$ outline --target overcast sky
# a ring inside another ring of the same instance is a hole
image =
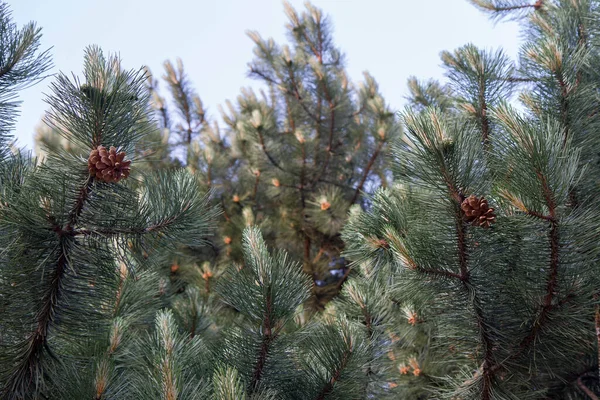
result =
[[[252,81],[247,76],[247,64],[252,58],[252,42],[244,32],[255,29],[265,38],[272,37],[281,44],[285,39],[285,16],[281,0],[7,0],[18,25],[33,20],[43,29],[43,48],[52,47],[53,73],[59,71],[80,73],[84,48],[90,44],[98,44],[107,52],[118,52],[126,68],[136,68],[147,64],[155,75],[162,75],[162,63],[167,59],[181,58],[193,83],[212,117],[218,117],[217,106],[238,95],[241,87],[250,85]],[[515,23],[493,23],[466,0],[314,0],[313,4],[322,9],[333,21],[335,43],[347,55],[348,69],[351,80],[361,80],[363,70],[367,70],[376,78],[387,101],[395,109],[404,108],[407,78],[412,75],[422,78],[444,78],[438,54],[443,50],[451,50],[470,42],[482,48],[504,48],[509,57],[516,57],[519,45],[519,26]],[[21,93],[22,107],[15,134],[19,145],[32,148],[34,129],[47,108],[43,100],[52,77]],[[304,9],[303,0],[290,0],[298,10]]]

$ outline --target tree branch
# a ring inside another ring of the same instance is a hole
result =
[[[272,300],[269,294],[266,298],[266,311],[263,322],[263,335],[261,347],[259,351],[258,358],[252,376],[252,380],[250,384],[250,390],[253,391],[257,390],[261,379],[272,342],[276,339],[277,333],[272,331],[273,328],[271,319],[272,307]]]
[[[426,268],[418,266],[414,266],[414,270],[421,272],[428,275],[437,276],[435,277],[451,278],[461,280],[463,279],[461,274],[454,273],[449,271],[443,270],[434,269],[430,268]]]
[[[570,132],[570,127],[569,108],[570,106],[568,97],[570,93],[568,88],[564,80],[562,72],[558,71],[556,74],[556,78],[559,84],[561,90],[560,93],[560,101],[559,99],[561,122],[565,130],[563,141],[563,146],[565,146]]]
[[[365,169],[362,177],[356,189],[350,204],[354,204],[358,198],[370,171],[374,164],[382,149],[384,144],[384,140],[380,140],[378,145],[370,159]]]
[[[595,395],[583,382],[581,378],[582,377],[579,377],[576,382],[577,386],[592,400],[599,400],[598,396]]]
[[[446,182],[450,196],[455,202],[455,217],[456,223],[458,255],[460,270],[460,278],[463,288],[471,301],[474,311],[480,338],[484,351],[481,373],[481,378],[483,381],[481,400],[490,400],[492,397],[492,382],[494,374],[496,370],[493,352],[493,342],[488,328],[488,324],[481,305],[480,299],[475,288],[470,281],[470,272],[468,266],[468,254],[466,233],[467,227],[463,219],[463,213],[461,209],[461,204],[463,197],[445,169],[442,174]]]
[[[258,128],[260,129],[257,129],[257,133],[259,138],[259,143],[264,153],[273,166],[284,172],[286,172],[267,150],[263,134],[262,133],[262,129]]]
[[[556,206],[552,192],[545,177],[542,173],[538,171],[537,175],[542,187],[543,195],[547,206],[549,210],[549,215],[552,220],[551,228],[549,234],[550,250],[550,263],[546,288],[546,293],[541,310],[534,321],[532,321],[530,334],[523,339],[520,346],[521,349],[528,347],[534,340],[542,326],[546,321],[549,313],[554,307],[552,303],[555,296],[558,283],[559,253],[559,241],[558,222],[556,219]]]
[[[81,235],[85,236],[102,235],[106,236],[125,235],[141,235],[156,232],[165,229],[171,225],[185,212],[189,209],[190,205],[188,202],[183,208],[180,213],[177,214],[148,227],[128,228],[113,228],[103,227],[92,229],[64,229],[59,233],[62,235],[74,236]]]
[[[323,388],[315,400],[324,400],[333,390],[335,384],[340,378],[343,371],[346,367],[349,361],[351,353],[352,353],[352,349],[350,349],[346,352],[345,352],[342,358],[340,366],[334,373],[332,377]]]
[[[55,268],[50,279],[49,287],[43,296],[37,318],[36,329],[27,337],[28,347],[15,370],[6,383],[4,392],[14,396],[8,398],[18,398],[25,395],[32,384],[37,384],[35,374],[43,371],[40,366],[43,350],[48,348],[47,341],[49,327],[55,319],[58,304],[62,296],[64,275],[70,263],[70,252],[74,239],[62,232],[71,232],[77,221],[89,196],[93,179],[90,175],[83,185],[69,214],[68,220],[65,227],[56,231],[59,238],[59,250]]]
[[[329,104],[330,112],[330,121],[328,145],[326,149],[326,157],[322,168],[316,177],[313,182],[318,181],[327,169],[331,158],[332,150],[333,152],[332,146],[335,129],[335,106],[330,100]]]
[[[542,0],[537,0],[535,3],[531,4],[520,5],[514,6],[499,7],[495,7],[494,6],[493,11],[498,12],[502,12],[511,11],[530,8],[538,9],[540,8],[542,4]]]
[[[489,119],[487,115],[487,105],[485,97],[485,92],[486,88],[485,81],[483,76],[481,76],[479,82],[479,109],[481,122],[482,137],[482,141],[485,148],[489,148]]]
[[[537,218],[551,222],[553,222],[555,221],[553,217],[539,213],[535,211],[530,210],[526,210],[526,214]]]
[[[297,88],[292,81],[292,85],[294,88],[294,92],[292,93],[280,83],[269,77],[257,69],[251,68],[250,73],[257,75],[269,83],[273,84],[280,88],[284,89],[284,93],[288,95],[296,98],[303,109],[313,120],[317,121],[317,119],[304,103],[299,93]]]

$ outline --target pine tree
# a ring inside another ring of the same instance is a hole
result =
[[[75,148],[86,149],[86,155],[75,155],[60,148],[48,152],[46,159],[40,165],[22,155],[3,156],[0,205],[0,240],[1,244],[0,295],[2,311],[0,346],[0,394],[3,399],[46,398],[116,398],[129,383],[123,371],[127,353],[138,335],[152,325],[155,311],[166,304],[164,285],[155,268],[163,263],[162,251],[178,244],[199,245],[216,215],[194,180],[186,171],[136,173],[135,145],[154,129],[148,118],[149,112],[144,71],[124,71],[117,57],[105,57],[97,47],[86,49],[83,77],[70,79],[64,74],[58,75],[51,87],[53,93],[47,100],[50,107],[47,123]],[[40,32],[33,23],[20,30],[15,28],[4,5],[2,11],[2,90],[4,127],[9,127],[15,116],[14,90],[39,78],[49,65],[47,54],[38,52]],[[2,143],[2,155],[7,154],[7,143]]]
[[[165,76],[175,108],[159,95],[157,81],[145,71],[124,71],[116,58],[105,58],[97,47],[87,50],[82,82],[60,75],[53,85],[47,122],[52,130],[41,135],[47,156],[38,163],[2,148],[0,202],[0,325],[0,381],[2,398],[323,399],[413,398],[418,399],[595,399],[600,394],[598,335],[600,324],[597,197],[600,144],[596,138],[598,99],[597,51],[598,1],[551,0],[534,2],[472,0],[495,19],[512,18],[522,22],[525,41],[517,64],[500,51],[481,50],[470,44],[441,55],[448,82],[409,80],[409,105],[401,115],[405,136],[369,77],[359,90],[346,82],[341,54],[333,47],[327,18],[310,5],[302,16],[287,6],[292,47],[280,46],[251,33],[257,52],[249,73],[268,85],[261,98],[247,89],[224,115],[226,128],[221,130],[209,119],[182,66],[167,63]],[[208,237],[210,222],[218,218],[209,202],[222,204],[224,220],[215,236]],[[48,61],[43,52],[28,68],[44,73]],[[305,312],[311,297],[321,301],[322,312]],[[392,172],[383,155],[391,142]],[[359,194],[377,186],[385,186],[366,199]],[[506,102],[517,94],[520,108]],[[158,112],[158,129],[149,106]],[[211,237],[211,251],[201,246]],[[60,146],[51,132],[62,134]]]
[[[49,127],[41,141],[45,157],[38,161],[7,152],[2,161],[0,300],[2,308],[0,347],[0,399],[137,399],[141,398],[198,399],[363,398],[367,377],[361,369],[368,357],[363,327],[342,314],[308,320],[301,307],[311,295],[311,280],[284,250],[270,253],[257,227],[246,228],[242,234],[244,262],[226,267],[216,287],[209,284],[210,268],[186,270],[184,290],[165,272],[178,273],[173,257],[193,259],[189,252],[203,244],[216,214],[205,195],[202,168],[177,169],[178,162],[160,151],[168,141],[156,142],[161,134],[151,118],[147,70],[123,70],[118,57],[105,57],[97,46],[86,49],[82,78],[57,75],[47,99],[50,109],[45,120]],[[43,52],[30,66],[38,68],[48,61]],[[61,142],[52,138],[60,133]]]
[[[394,148],[394,187],[377,192],[368,211],[355,213],[345,230],[346,256],[357,261],[367,281],[383,274],[389,298],[398,305],[385,321],[397,334],[404,332],[388,356],[396,363],[396,392],[403,398],[508,399],[594,399],[600,394],[598,355],[598,314],[597,177],[598,139],[596,133],[599,79],[594,66],[598,55],[595,30],[598,24],[597,1],[540,1],[530,4],[514,1],[472,1],[495,18],[514,18],[522,23],[526,38],[517,67],[500,52],[480,50],[471,45],[441,55],[449,79],[450,107],[441,85],[411,82],[411,106],[401,115],[407,134]],[[521,110],[505,103],[517,91]],[[402,312],[411,326],[401,323]]]
[[[348,271],[347,265],[338,257],[344,246],[339,235],[350,206],[361,201],[362,192],[387,183],[385,152],[386,146],[399,132],[394,115],[384,101],[373,78],[365,73],[365,81],[356,87],[348,81],[343,53],[335,47],[329,20],[321,11],[309,4],[301,15],[287,3],[285,9],[288,19],[289,45],[278,45],[271,40],[264,40],[256,31],[248,34],[255,44],[255,59],[249,64],[250,76],[267,85],[269,91],[262,99],[247,90],[238,98],[237,107],[229,104],[230,111],[225,120],[234,136],[233,145],[243,156],[244,165],[239,174],[240,185],[235,192],[243,199],[242,206],[251,206],[256,222],[278,247],[286,248],[303,261],[305,271],[314,277],[317,301],[329,298]],[[240,206],[230,201],[226,205],[226,210]]]
[[[395,116],[380,94],[374,78],[365,72],[365,80],[357,86],[351,84],[346,72],[343,53],[335,47],[330,21],[319,9],[309,4],[301,15],[286,2],[285,11],[289,20],[287,27],[290,43],[280,45],[253,32],[247,33],[255,45],[255,58],[249,65],[249,76],[263,84],[265,90],[258,94],[245,88],[235,103],[228,101],[226,109],[221,112],[226,127],[220,128],[209,119],[179,60],[176,65],[166,61],[164,77],[172,100],[171,104],[159,94],[157,81],[152,79],[153,103],[169,141],[172,154],[184,159],[188,168],[196,173],[202,184],[213,189],[224,211],[219,236],[212,243],[220,250],[213,267],[231,262],[244,263],[240,240],[244,227],[258,225],[271,245],[287,249],[296,260],[302,260],[303,270],[313,278],[316,297],[310,302],[319,308],[337,292],[349,272],[347,262],[339,256],[344,246],[340,236],[349,208],[354,204],[363,204],[363,193],[388,184],[386,151],[388,144],[401,132]]]

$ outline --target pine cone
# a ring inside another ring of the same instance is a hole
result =
[[[88,161],[88,167],[90,174],[99,180],[106,182],[117,182],[129,176],[130,172],[130,167],[131,161],[125,159],[125,152],[121,152],[117,153],[116,148],[112,145],[108,151],[104,146],[101,145],[91,151]]]
[[[489,207],[487,200],[483,197],[479,198],[473,195],[471,195],[462,202],[461,207],[464,213],[465,220],[475,226],[480,226],[487,228],[494,222],[496,217],[494,213],[494,208]]]

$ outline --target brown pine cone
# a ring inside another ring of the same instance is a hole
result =
[[[494,208],[489,207],[487,200],[483,197],[479,198],[473,195],[471,195],[462,202],[461,207],[464,213],[465,220],[475,226],[479,226],[487,228],[494,222],[496,217],[494,213]]]
[[[131,161],[125,159],[125,152],[121,152],[117,153],[116,148],[112,145],[108,151],[104,146],[100,146],[92,150],[88,159],[88,167],[90,174],[99,180],[106,182],[117,182],[128,177],[130,173],[130,167]]]

